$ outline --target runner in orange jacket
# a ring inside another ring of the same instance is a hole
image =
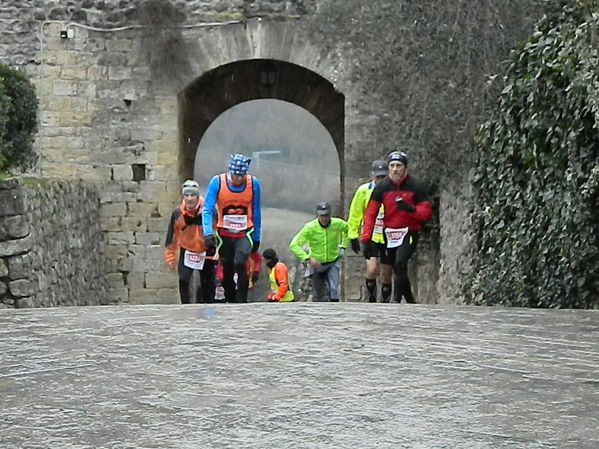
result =
[[[206,250],[202,228],[202,211],[205,199],[199,194],[199,184],[193,180],[186,180],[182,186],[182,202],[172,213],[168,228],[164,252],[164,259],[170,270],[177,270],[179,275],[179,289],[181,301],[184,305],[190,303],[190,281],[194,270],[200,270],[200,286],[197,292],[196,302],[212,303],[214,298],[214,262],[211,257],[206,257]]]

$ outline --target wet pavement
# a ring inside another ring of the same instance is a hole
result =
[[[428,306],[399,304],[329,303],[221,305],[95,307],[13,310],[0,310],[0,448],[118,449],[187,448],[590,448],[599,448],[599,312]]]

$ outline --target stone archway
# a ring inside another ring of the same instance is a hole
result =
[[[340,186],[344,181],[344,127],[345,113],[344,109],[345,97],[325,78],[307,69],[292,63],[270,59],[249,59],[223,65],[207,72],[190,83],[179,95],[180,115],[179,175],[181,179],[192,178],[197,148],[204,134],[213,121],[223,112],[239,103],[259,99],[275,99],[289,102],[305,109],[320,121],[332,137],[340,162]],[[343,189],[341,189],[341,204],[343,204]]]

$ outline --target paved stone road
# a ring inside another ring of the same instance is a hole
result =
[[[243,305],[92,307],[0,311],[0,447],[37,449],[140,448],[345,448],[599,448],[599,311],[557,311],[388,304],[336,303],[259,304]]]

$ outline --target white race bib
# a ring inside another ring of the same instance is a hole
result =
[[[384,211],[380,210],[376,218],[374,227],[373,232],[373,233],[378,234],[382,234],[383,232],[383,225]]]
[[[193,269],[202,270],[205,262],[206,254],[205,252],[197,253],[185,250],[184,261],[184,265],[189,268]]]
[[[247,215],[224,215],[223,220],[223,227],[231,232],[240,232],[246,230],[248,221]]]
[[[394,248],[398,247],[402,245],[403,241],[409,230],[406,226],[405,228],[386,228],[385,233],[387,241],[387,248]]]

